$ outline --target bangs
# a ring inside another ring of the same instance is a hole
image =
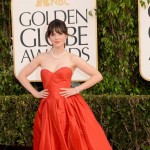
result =
[[[57,27],[53,28],[51,32],[52,35],[54,32],[61,34],[66,32],[62,29],[64,28],[60,28],[58,25]]]

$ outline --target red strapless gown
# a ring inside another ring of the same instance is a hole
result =
[[[59,95],[60,88],[69,88],[71,84],[72,71],[71,68],[66,67],[62,67],[54,73],[44,68],[41,72],[41,76],[44,88],[49,90],[49,95],[46,99],[42,99],[35,118],[34,125],[34,138],[33,142],[34,150],[112,150],[112,149],[107,139],[103,130],[95,118],[91,110],[88,105],[84,100],[79,94],[66,98]]]

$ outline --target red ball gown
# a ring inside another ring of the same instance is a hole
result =
[[[81,95],[77,94],[73,96],[66,98],[60,95],[60,88],[69,88],[71,85],[71,78],[73,73],[70,67],[63,67],[52,73],[49,69],[41,69],[41,76],[44,88],[44,89],[48,89],[50,95],[46,98],[41,100],[34,122],[34,133],[33,144],[34,150],[112,150],[112,149],[108,141],[102,128],[98,122],[95,118],[89,106],[84,100]]]

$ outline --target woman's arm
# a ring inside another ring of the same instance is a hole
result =
[[[72,60],[75,67],[78,68],[90,76],[90,78],[86,81],[80,85],[74,88],[61,88],[60,91],[61,89],[60,95],[63,96],[67,97],[77,94],[82,91],[93,86],[94,85],[98,82],[102,80],[103,78],[100,72],[92,66],[90,65],[82,59],[79,57],[75,55],[72,55],[71,61]]]
[[[35,97],[38,98],[46,98],[48,95],[47,89],[44,90],[39,92],[33,87],[27,78],[36,68],[40,66],[41,56],[38,56],[32,60],[19,74],[17,78],[22,85]]]
[[[102,80],[103,79],[102,75],[99,71],[89,64],[79,57],[75,56],[73,56],[73,60],[75,64],[75,66],[90,76],[90,78],[86,81],[80,85],[76,87],[78,91],[79,92],[80,92],[86,89],[91,87]]]

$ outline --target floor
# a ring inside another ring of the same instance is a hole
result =
[[[28,147],[16,146],[4,145],[0,145],[0,150],[33,150],[32,147]]]

